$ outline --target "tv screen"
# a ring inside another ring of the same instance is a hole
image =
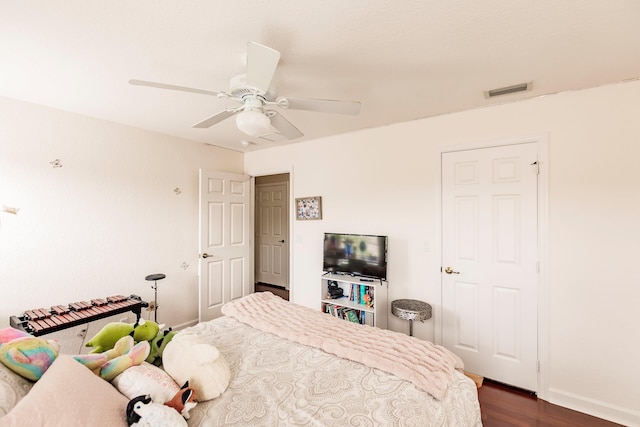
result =
[[[382,236],[351,234],[325,233],[324,242],[323,270],[327,272],[347,274],[378,278],[386,280],[387,276],[387,263],[386,259],[387,251],[387,236]]]

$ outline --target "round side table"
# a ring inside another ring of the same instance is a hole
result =
[[[421,301],[410,299],[400,299],[392,301],[391,306],[392,314],[404,320],[409,320],[410,324],[410,330],[409,335],[413,337],[413,321],[416,320],[423,321],[432,317],[432,308],[430,304]]]

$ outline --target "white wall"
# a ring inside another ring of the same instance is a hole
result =
[[[547,389],[540,391],[552,401],[632,425],[640,425],[640,401],[638,395],[640,348],[640,270],[634,263],[640,248],[640,119],[640,81],[416,121],[247,154],[244,159],[244,171],[253,175],[290,171],[294,196],[323,196],[323,221],[293,221],[292,250],[293,269],[292,296],[295,302],[318,308],[323,231],[385,234],[390,236],[389,298],[415,298],[431,302],[438,311],[434,274],[441,267],[433,248],[425,252],[425,244],[437,242],[436,181],[437,147],[546,134],[549,139],[549,227],[548,340],[549,364],[545,368]],[[37,106],[0,98],[0,203],[21,208],[17,216],[0,213],[0,328],[8,323],[8,316],[29,308],[117,294],[137,293],[149,300],[154,295],[144,276],[162,271],[168,277],[160,283],[160,321],[175,326],[197,319],[197,172],[200,167],[238,173],[243,171],[242,154]],[[416,337],[434,339],[433,321],[415,324]],[[389,315],[391,329],[407,331],[407,324]],[[63,167],[54,169],[49,162],[60,158]]]
[[[640,83],[636,81],[421,120],[246,154],[244,171],[255,176],[270,170],[290,170],[294,197],[322,195],[323,213],[322,221],[293,221],[293,301],[318,309],[323,231],[389,235],[389,299],[414,298],[431,302],[439,310],[435,280],[440,264],[433,247],[439,232],[436,209],[438,149],[468,143],[543,135],[548,136],[549,148],[549,198],[549,252],[547,309],[548,339],[541,347],[548,349],[548,365],[544,366],[546,388],[539,393],[553,402],[631,425],[640,425],[640,400],[638,396],[640,349],[640,270],[635,263],[640,250]],[[413,327],[416,337],[434,339],[433,320]],[[408,325],[390,315],[390,329],[406,331]]]
[[[165,273],[167,278],[159,282],[159,322],[175,327],[198,318],[197,276],[198,253],[198,169],[203,168],[242,173],[243,155],[239,153],[4,98],[0,98],[0,203],[21,208],[17,216],[0,213],[0,328],[8,324],[8,318],[30,308],[44,307],[119,294],[139,294],[148,301],[153,299],[153,292],[145,278],[149,273]],[[63,167],[54,169],[50,162],[60,158]]]

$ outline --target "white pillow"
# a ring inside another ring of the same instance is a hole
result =
[[[173,378],[161,369],[144,361],[141,365],[128,368],[120,374],[114,378],[111,382],[121,393],[131,400],[138,396],[145,395],[149,395],[153,402],[163,404],[172,399],[178,392],[180,388]]]

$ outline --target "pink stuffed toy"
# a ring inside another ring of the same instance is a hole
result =
[[[129,367],[140,365],[148,356],[150,351],[150,345],[148,341],[142,341],[134,345],[134,338],[128,335],[119,339],[115,344],[113,349],[98,354],[94,353],[74,356],[76,360],[84,365],[105,380],[110,381]]]

